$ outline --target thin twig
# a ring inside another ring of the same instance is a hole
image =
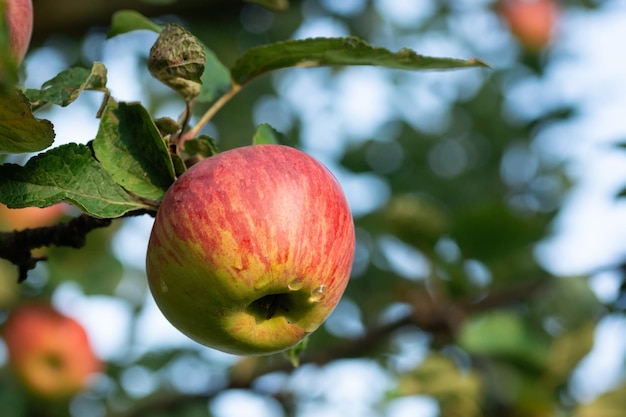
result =
[[[242,86],[237,84],[232,84],[231,88],[223,95],[208,109],[195,126],[182,135],[179,141],[179,146],[184,147],[184,143],[187,139],[191,139],[197,137],[202,128],[214,117],[217,112],[237,94],[241,90]]]

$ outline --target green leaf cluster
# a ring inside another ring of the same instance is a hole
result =
[[[27,89],[25,93],[29,100],[33,111],[49,103],[65,107],[75,101],[82,92],[90,90],[108,92],[106,87],[107,79],[107,69],[101,62],[94,62],[91,68],[77,67],[71,68],[61,72],[57,76],[43,84],[40,89]]]
[[[113,218],[134,210],[148,209],[148,206],[136,200],[115,182],[111,175],[96,161],[89,146],[75,144],[66,144],[32,158],[23,166],[15,164],[3,164],[0,168],[0,195],[2,202],[11,208],[42,207],[65,201],[74,204],[87,213],[96,217]]]
[[[126,10],[113,15],[109,38],[137,30],[150,30],[160,34],[152,49],[148,64],[150,73],[183,96],[188,103],[181,116],[182,125],[170,119],[165,132],[160,131],[166,126],[158,123],[140,103],[117,103],[107,89],[107,71],[103,63],[95,62],[90,68],[76,67],[63,71],[37,89],[31,89],[2,97],[0,103],[0,148],[2,152],[36,152],[50,147],[54,137],[53,127],[49,121],[36,119],[33,112],[47,105],[68,106],[84,91],[103,92],[102,106],[98,114],[100,121],[97,137],[88,146],[73,144],[52,149],[31,159],[23,166],[12,164],[1,167],[4,176],[0,182],[0,201],[12,208],[33,206],[44,207],[63,201],[71,203],[94,217],[113,218],[141,210],[155,211],[161,197],[177,176],[185,170],[185,161],[192,164],[194,159],[208,157],[217,152],[216,144],[198,131],[246,83],[264,74],[286,67],[329,65],[373,65],[414,70],[446,69],[485,66],[481,61],[423,57],[408,49],[393,53],[383,48],[376,48],[356,38],[294,40],[250,49],[229,69],[196,37],[177,24],[157,25],[137,12]],[[285,137],[267,124],[261,124],[253,136],[252,143],[285,143]],[[189,129],[192,102],[213,104],[196,127]]]

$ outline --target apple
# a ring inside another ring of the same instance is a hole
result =
[[[270,354],[290,348],[319,327],[337,305],[348,283],[354,255],[355,237],[353,219],[345,196],[335,177],[319,162],[303,152],[287,146],[266,144],[241,147],[218,154],[194,165],[178,178],[165,194],[155,219],[147,250],[146,270],[151,291],[158,306],[166,318],[179,330],[197,342],[230,353],[244,355]]]
[[[26,228],[33,228],[49,226],[56,224],[66,213],[68,205],[64,203],[60,203],[45,208],[31,207],[16,209],[9,209],[5,204],[0,204],[0,230],[22,230]]]
[[[92,349],[87,333],[80,323],[70,317],[64,315],[46,303],[27,303],[16,307],[10,314],[4,326],[3,335],[7,347],[10,365],[27,388],[40,397],[53,399],[67,398],[87,388],[91,376],[102,370],[102,364]]]
[[[0,2],[4,2],[4,7],[6,19],[8,25],[10,45],[13,53],[18,64],[21,63],[25,56],[29,46],[32,34],[33,26],[33,9],[32,0],[0,0]]]
[[[500,4],[499,13],[508,25],[512,33],[521,43],[526,48],[531,51],[538,51],[545,47],[552,39],[557,20],[560,14],[560,10],[556,0],[503,0]]]

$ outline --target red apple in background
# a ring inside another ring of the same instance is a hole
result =
[[[560,12],[558,4],[555,0],[504,0],[500,3],[499,13],[508,25],[512,33],[526,49],[537,52],[546,46],[552,39]]]
[[[65,215],[68,205],[63,203],[59,203],[45,208],[30,207],[19,209],[11,209],[0,203],[0,230],[22,230],[28,228],[34,228],[55,225]]]
[[[288,349],[318,328],[338,303],[348,282],[354,254],[355,237],[352,216],[342,189],[331,173],[320,163],[301,151],[282,145],[253,145],[227,151],[197,163],[178,178],[165,195],[156,217],[147,252],[147,274],[154,299],[166,318],[183,333],[200,343],[230,353],[245,355],[268,354]]]
[[[62,314],[47,304],[33,303],[21,305],[11,312],[4,326],[3,335],[8,351],[9,363],[23,382],[33,393],[46,398],[67,398],[87,388],[90,377],[101,370],[102,364],[93,351],[85,329],[76,320]]]
[[[4,3],[5,16],[8,24],[10,45],[13,53],[18,64],[21,63],[26,54],[30,43],[33,27],[33,11],[32,0],[0,0],[0,3]]]

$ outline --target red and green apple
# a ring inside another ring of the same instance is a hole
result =
[[[36,228],[40,227],[51,226],[59,222],[66,213],[69,205],[63,203],[59,203],[43,208],[33,207],[29,207],[17,209],[12,209],[3,204],[0,204],[0,230],[22,230],[28,228]]]
[[[221,153],[197,163],[180,176],[165,194],[157,214],[148,245],[146,267],[150,288],[158,306],[168,320],[183,333],[200,343],[226,352],[243,355],[255,355],[275,353],[292,347],[321,325],[337,305],[348,283],[354,255],[355,236],[353,220],[346,198],[338,182],[326,167],[307,154],[291,147],[265,144],[241,147]]]

